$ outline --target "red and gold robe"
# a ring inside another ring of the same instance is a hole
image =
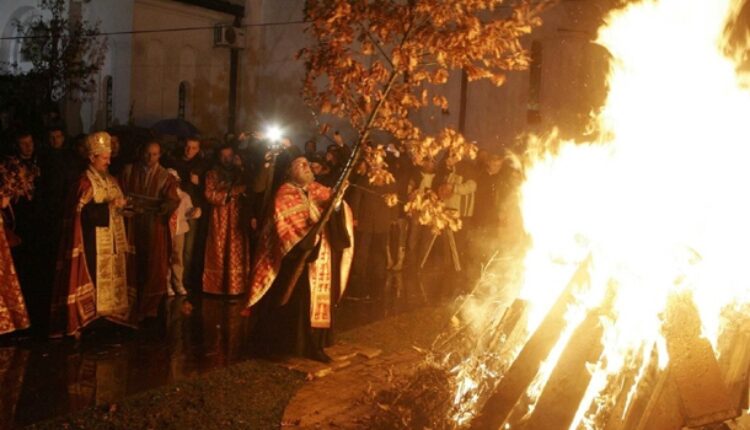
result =
[[[135,271],[137,291],[136,319],[140,321],[148,317],[156,317],[162,298],[166,295],[167,289],[168,258],[171,248],[169,219],[178,206],[180,201],[177,191],[178,184],[176,180],[166,169],[159,165],[147,170],[142,164],[132,164],[125,167],[121,175],[121,185],[126,196],[137,196],[137,198],[149,198],[156,202],[157,209],[136,214],[127,220],[127,231],[130,244],[134,245],[135,253]]]
[[[209,227],[205,251],[203,281],[203,291],[207,293],[235,295],[246,293],[250,260],[248,237],[241,220],[242,200],[234,197],[227,202],[227,195],[231,184],[227,181],[222,179],[220,173],[214,169],[207,172],[205,180],[205,196],[212,208],[209,223]]]
[[[319,220],[332,195],[331,189],[316,182],[309,184],[305,190],[287,181],[280,187],[275,197],[274,203],[273,222],[267,222],[261,234],[257,260],[252,273],[249,299],[247,307],[255,305],[268,291],[279,274],[282,260],[308,233]],[[310,323],[312,328],[331,328],[332,290],[333,275],[340,277],[341,290],[339,296],[343,296],[349,275],[354,249],[352,245],[342,251],[340,273],[332,274],[332,262],[333,254],[325,228],[320,241],[320,246],[316,260],[308,264],[307,273],[310,286]],[[350,208],[344,203],[346,227],[350,238],[353,238],[353,220]]]
[[[30,324],[20,286],[11,254],[9,244],[6,238],[5,230],[3,224],[3,217],[0,215],[0,335],[11,332],[28,328]]]
[[[53,290],[51,316],[51,336],[74,335],[91,322],[101,317],[120,324],[132,326],[131,311],[135,294],[127,269],[127,262],[131,249],[128,243],[122,215],[113,210],[106,210],[107,221],[99,226],[85,226],[82,214],[88,205],[106,205],[111,201],[124,196],[114,177],[100,174],[90,168],[78,180],[66,206],[66,217],[63,224],[63,235],[58,256]],[[93,233],[90,249],[86,248],[85,231],[90,228]]]

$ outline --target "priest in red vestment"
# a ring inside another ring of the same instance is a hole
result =
[[[249,316],[251,307],[258,308],[258,336],[264,343],[276,343],[273,348],[325,362],[331,361],[322,348],[331,344],[331,332],[334,307],[346,289],[353,253],[353,223],[350,209],[346,203],[340,203],[320,237],[312,237],[311,231],[332,199],[332,190],[316,182],[307,160],[302,156],[289,156],[286,180],[275,194],[272,217],[265,222],[258,247],[258,257],[251,276],[250,295],[244,314]],[[290,285],[289,279],[300,257],[307,250],[312,250],[304,271],[295,285]],[[280,168],[284,161],[278,160]],[[293,288],[290,295],[287,288]],[[284,296],[289,297],[285,303]]]
[[[77,180],[66,204],[62,238],[53,287],[51,318],[51,336],[56,337],[64,335],[80,336],[81,329],[98,318],[105,318],[121,325],[132,326],[131,313],[135,291],[130,282],[127,271],[127,262],[131,249],[128,243],[122,213],[126,200],[116,180],[108,172],[111,154],[111,138],[106,132],[98,132],[87,136],[86,144],[89,155],[89,167]]]
[[[167,292],[168,260],[171,248],[170,238],[169,219],[179,205],[180,200],[177,192],[178,182],[159,162],[161,155],[161,145],[153,140],[144,146],[140,161],[126,166],[121,175],[121,185],[135,212],[128,220],[127,226],[128,236],[135,249],[135,271],[137,291],[136,317],[138,321],[157,316],[160,304]]]
[[[0,335],[28,328],[30,324],[23,297],[11,254],[10,249],[5,233],[3,222],[3,218],[0,214]],[[0,195],[0,199],[2,203],[0,207],[4,208],[8,206],[9,198]]]
[[[205,197],[211,209],[205,252],[203,280],[203,291],[212,294],[238,295],[246,292],[247,288],[250,260],[248,238],[249,220],[243,220],[244,206],[248,204],[242,169],[234,163],[235,155],[233,147],[227,145],[219,148],[217,165],[207,172],[205,179]]]

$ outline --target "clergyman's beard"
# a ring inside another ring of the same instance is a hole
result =
[[[305,186],[308,185],[313,182],[315,178],[314,177],[313,173],[310,171],[305,171],[307,172],[300,173],[294,176],[293,178],[294,182],[301,186]]]

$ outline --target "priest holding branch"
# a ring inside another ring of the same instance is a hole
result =
[[[290,353],[324,362],[331,361],[322,348],[332,345],[333,309],[345,290],[353,256],[353,225],[351,211],[345,202],[332,202],[332,190],[316,182],[307,160],[304,156],[286,152],[277,161],[277,169],[286,172],[286,179],[275,194],[272,215],[263,227],[258,248],[258,257],[251,276],[250,297],[243,315],[257,314],[256,334],[261,345],[266,345],[277,352]],[[329,222],[319,235],[314,235],[315,228],[327,206],[332,204],[337,205]],[[300,256],[309,255],[301,276],[294,282],[294,275]]]

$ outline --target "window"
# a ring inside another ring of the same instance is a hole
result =
[[[527,122],[530,124],[537,124],[541,122],[540,108],[542,76],[542,45],[540,41],[533,41],[531,47],[531,61],[529,71],[529,96],[527,110]]]
[[[28,72],[32,66],[31,64],[22,52],[25,39],[20,38],[23,34],[18,27],[27,28],[33,25],[36,20],[40,19],[40,13],[34,6],[21,6],[6,18],[4,15],[0,20],[0,34],[3,38],[0,42],[0,61],[12,71],[21,73]]]
[[[187,81],[183,81],[179,83],[178,96],[178,118],[185,119],[186,115],[187,108],[188,86],[189,85]]]
[[[105,111],[105,123],[106,127],[111,127],[113,120],[113,80],[112,76],[106,76],[104,83],[104,89]]]

